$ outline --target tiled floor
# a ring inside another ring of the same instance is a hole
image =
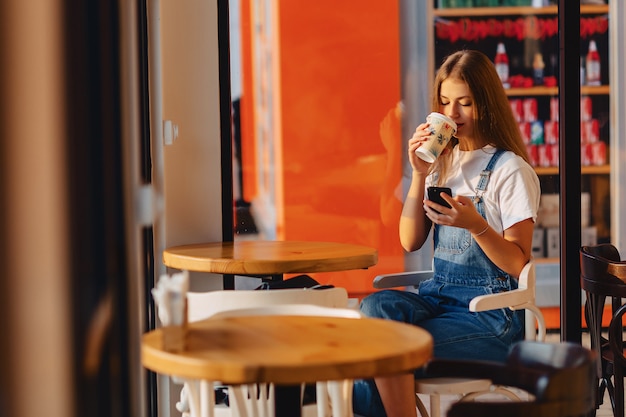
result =
[[[605,394],[604,402],[600,408],[596,413],[596,417],[613,417],[610,400],[609,401],[608,395]],[[453,396],[441,396],[441,415],[442,417],[446,415],[446,411],[450,404],[456,400],[457,398]],[[549,333],[546,340],[550,343],[558,343],[560,339],[559,333]],[[427,395],[420,395],[420,398],[425,405],[428,411],[430,409],[429,404],[429,399]],[[588,346],[588,335],[583,334],[583,345]]]

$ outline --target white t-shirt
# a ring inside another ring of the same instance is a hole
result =
[[[501,155],[492,171],[489,182],[483,195],[488,224],[497,231],[501,232],[521,221],[529,218],[536,221],[540,198],[540,186],[538,178],[533,168],[519,156],[512,152],[508,151]],[[459,195],[474,197],[480,178],[480,174],[487,166],[496,149],[490,145],[481,149],[470,151],[461,151],[457,145],[453,150],[450,174],[445,184],[439,185],[450,187],[454,196]],[[426,181],[426,186],[433,185],[434,178],[431,174]]]

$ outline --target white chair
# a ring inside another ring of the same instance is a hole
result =
[[[525,340],[532,340],[545,341],[546,330],[544,317],[535,303],[535,288],[536,284],[535,265],[531,260],[523,269],[518,279],[518,289],[506,292],[475,297],[470,303],[469,310],[475,312],[506,308],[514,310],[525,309]],[[425,394],[430,396],[430,417],[440,417],[441,413],[440,395],[455,395],[460,396],[461,400],[471,400],[485,394],[498,393],[514,400],[520,400],[516,394],[505,387],[495,386],[487,379],[437,378],[415,380],[416,394]],[[418,288],[419,283],[433,276],[433,271],[416,271],[381,275],[374,278],[373,285],[376,289],[382,289],[398,287],[407,287]],[[416,404],[422,416],[427,417],[429,414],[418,395],[416,395]]]
[[[326,289],[288,289],[265,291],[242,290],[234,291],[215,291],[203,293],[187,293],[188,321],[192,322],[212,317],[226,317],[252,315],[287,315],[332,316],[358,318],[362,316],[357,310],[347,308],[348,298],[346,290],[342,288],[330,288]],[[251,384],[242,386],[228,386],[230,407],[220,404],[212,408],[216,417],[274,416],[274,388],[272,384]],[[352,417],[352,380],[339,381],[317,382],[316,387],[316,404],[303,406],[302,417]],[[212,401],[214,385],[209,383],[201,387],[199,381],[186,381],[181,394],[181,400],[177,407],[184,417],[190,416],[188,411],[199,408],[199,404],[189,404],[188,391],[194,391],[192,397],[199,401]]]

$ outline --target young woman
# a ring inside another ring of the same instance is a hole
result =
[[[400,241],[405,250],[414,251],[422,248],[434,224],[434,277],[420,285],[419,294],[396,290],[385,290],[366,297],[360,306],[364,315],[408,322],[427,329],[434,338],[434,357],[498,360],[504,360],[511,344],[523,338],[523,313],[505,310],[471,313],[468,308],[471,299],[479,295],[505,291],[517,288],[516,278],[530,258],[533,229],[539,205],[540,189],[538,178],[531,166],[507,97],[492,62],[482,52],[467,50],[450,54],[438,71],[434,84],[433,110],[445,114],[457,124],[457,133],[444,152],[432,165],[422,160],[414,153],[430,136],[427,123],[419,124],[408,144],[408,155],[412,168],[411,184],[403,206],[399,229]],[[406,375],[355,382],[354,403],[355,412],[365,416],[416,417],[413,374]],[[444,186],[452,188],[452,196],[442,194],[450,209],[425,198],[428,186]]]

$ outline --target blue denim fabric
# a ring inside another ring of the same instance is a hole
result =
[[[363,299],[360,308],[362,313],[367,316],[394,320],[414,324],[430,332],[434,341],[434,357],[504,361],[511,345],[523,337],[523,312],[504,309],[477,313],[469,311],[469,300],[479,295],[497,293],[517,288],[517,281],[500,269],[489,260],[467,230],[455,227],[435,225],[434,277],[419,285],[419,294],[396,290],[382,290]],[[355,381],[353,401],[354,412],[363,416],[386,417],[379,394],[373,381],[369,380]],[[478,212],[485,217],[482,199],[478,198],[475,204]],[[421,370],[416,370],[416,377],[421,376]]]

